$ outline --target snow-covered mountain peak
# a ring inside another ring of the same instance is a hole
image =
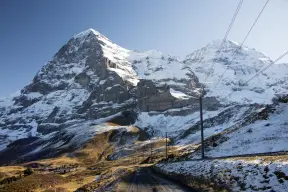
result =
[[[136,86],[140,79],[147,79],[155,81],[160,81],[164,80],[163,84],[168,83],[175,84],[174,79],[179,81],[184,78],[190,79],[186,74],[191,74],[191,71],[184,69],[183,63],[175,57],[173,57],[167,54],[164,54],[157,50],[151,50],[142,52],[129,50],[121,47],[114,43],[106,37],[93,29],[89,29],[78,34],[73,37],[72,42],[76,42],[77,46],[77,50],[79,53],[78,49],[89,42],[96,42],[96,44],[99,44],[101,53],[107,61],[107,66],[109,71],[113,71],[119,75],[122,78],[126,80],[135,86]],[[72,43],[72,47],[74,47],[75,43]]]
[[[221,46],[223,48],[221,49],[232,48],[236,48],[240,46],[238,43],[233,41],[227,40],[224,41],[220,39],[217,39],[213,41],[206,45],[208,46],[205,47],[210,48],[220,49]]]
[[[200,83],[204,83],[208,91],[208,96],[215,96],[221,99],[225,98],[227,102],[235,101],[241,103],[246,102],[267,103],[271,103],[276,94],[283,94],[287,93],[287,87],[288,69],[286,65],[273,65],[266,71],[260,74],[254,79],[246,84],[246,82],[264,68],[272,63],[272,60],[264,54],[253,49],[248,48],[231,41],[224,41],[221,47],[222,41],[216,40],[204,47],[188,55],[184,61],[185,65],[190,67],[199,79]],[[226,97],[230,92],[234,92],[232,96],[227,98]]]
[[[88,36],[89,34],[93,34],[97,36],[102,36],[102,34],[95,30],[91,28],[88,29],[79,33],[73,36],[75,37],[72,38],[79,38],[84,36]]]
[[[74,35],[72,39],[86,39],[90,37],[94,37],[100,41],[102,41],[102,43],[107,43],[107,41],[114,44],[112,41],[105,36],[99,32],[91,28],[88,29],[79,33],[75,35]]]
[[[210,59],[214,59],[226,57],[232,57],[230,58],[241,56],[239,57],[246,56],[252,58],[258,58],[264,60],[270,60],[269,58],[262,53],[250,48],[243,46],[236,42],[228,40],[224,41],[219,39],[211,42],[204,47],[195,51],[190,54],[186,56],[184,62],[187,62],[187,60],[193,60],[198,59],[196,60]]]
[[[95,41],[100,44],[103,52],[108,57],[114,54],[120,54],[119,57],[120,57],[124,55],[127,57],[127,52],[128,54],[129,50],[125,49],[114,43],[109,39],[105,36],[99,32],[91,28],[90,29],[83,31],[78,34],[74,35],[74,37],[69,41],[73,41],[73,40],[80,43],[79,46],[84,43],[86,42]],[[113,59],[113,56],[110,58]]]

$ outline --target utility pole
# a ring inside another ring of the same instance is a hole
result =
[[[150,158],[152,161],[152,141],[150,139]]]
[[[206,158],[205,157],[204,152],[204,137],[203,122],[203,117],[202,104],[202,100],[203,96],[202,93],[201,93],[199,101],[200,103],[200,118],[201,134],[201,149],[202,159]]]
[[[166,163],[168,159],[168,145],[167,134],[167,130],[166,133]]]

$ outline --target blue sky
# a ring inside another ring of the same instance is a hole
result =
[[[37,0],[0,0],[0,96],[7,96],[29,83],[40,68],[74,35],[89,28],[93,28],[106,36],[117,44],[126,48],[136,50],[143,50],[156,49],[182,58],[186,55],[214,40],[223,38],[225,32],[239,1],[235,0],[137,0],[78,0],[45,0],[41,1]],[[249,37],[245,45],[260,51],[274,59],[288,49],[288,27],[287,23],[288,13],[288,0],[271,0],[259,21]],[[245,0],[228,39],[241,42],[266,0]]]

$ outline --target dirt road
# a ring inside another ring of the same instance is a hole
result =
[[[147,168],[141,168],[135,173],[125,181],[121,181],[123,182],[127,182],[124,188],[123,184],[120,190],[120,188],[119,187],[117,191],[139,192],[196,192],[184,186],[179,183],[177,183],[152,172],[151,169]]]

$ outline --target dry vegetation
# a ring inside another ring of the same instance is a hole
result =
[[[97,135],[92,139],[81,149],[69,155],[65,154],[56,158],[46,159],[25,163],[18,166],[12,166],[0,167],[0,181],[5,178],[16,176],[18,179],[7,184],[0,184],[0,191],[19,192],[23,191],[28,192],[32,191],[39,192],[60,192],[73,191],[80,189],[83,191],[92,191],[97,188],[101,188],[112,184],[120,178],[128,175],[135,171],[136,168],[140,166],[150,166],[162,160],[165,156],[165,139],[160,139],[152,143],[153,152],[153,158],[149,158],[151,151],[151,143],[139,140],[135,142],[134,146],[138,146],[136,152],[128,156],[123,157],[117,160],[111,161],[106,160],[107,156],[113,153],[115,149],[113,144],[110,140],[114,130],[111,130]],[[141,138],[145,137],[137,127],[130,127],[129,132],[131,134],[138,134]],[[28,167],[32,167],[33,174],[28,176],[23,177],[23,171]],[[169,146],[170,155],[174,153],[178,149]],[[119,125],[110,123],[108,125],[117,126]]]
[[[66,183],[66,179],[56,174],[32,174],[32,175],[24,177],[21,179],[16,181],[9,184],[3,185],[5,186],[0,187],[0,192],[6,192],[11,191],[11,192],[15,191],[20,192],[25,192],[36,191],[41,189],[50,188],[62,183]]]
[[[23,174],[23,172],[25,168],[22,166],[6,166],[4,167],[0,167],[0,180],[1,180],[8,177],[17,176],[21,174]]]

